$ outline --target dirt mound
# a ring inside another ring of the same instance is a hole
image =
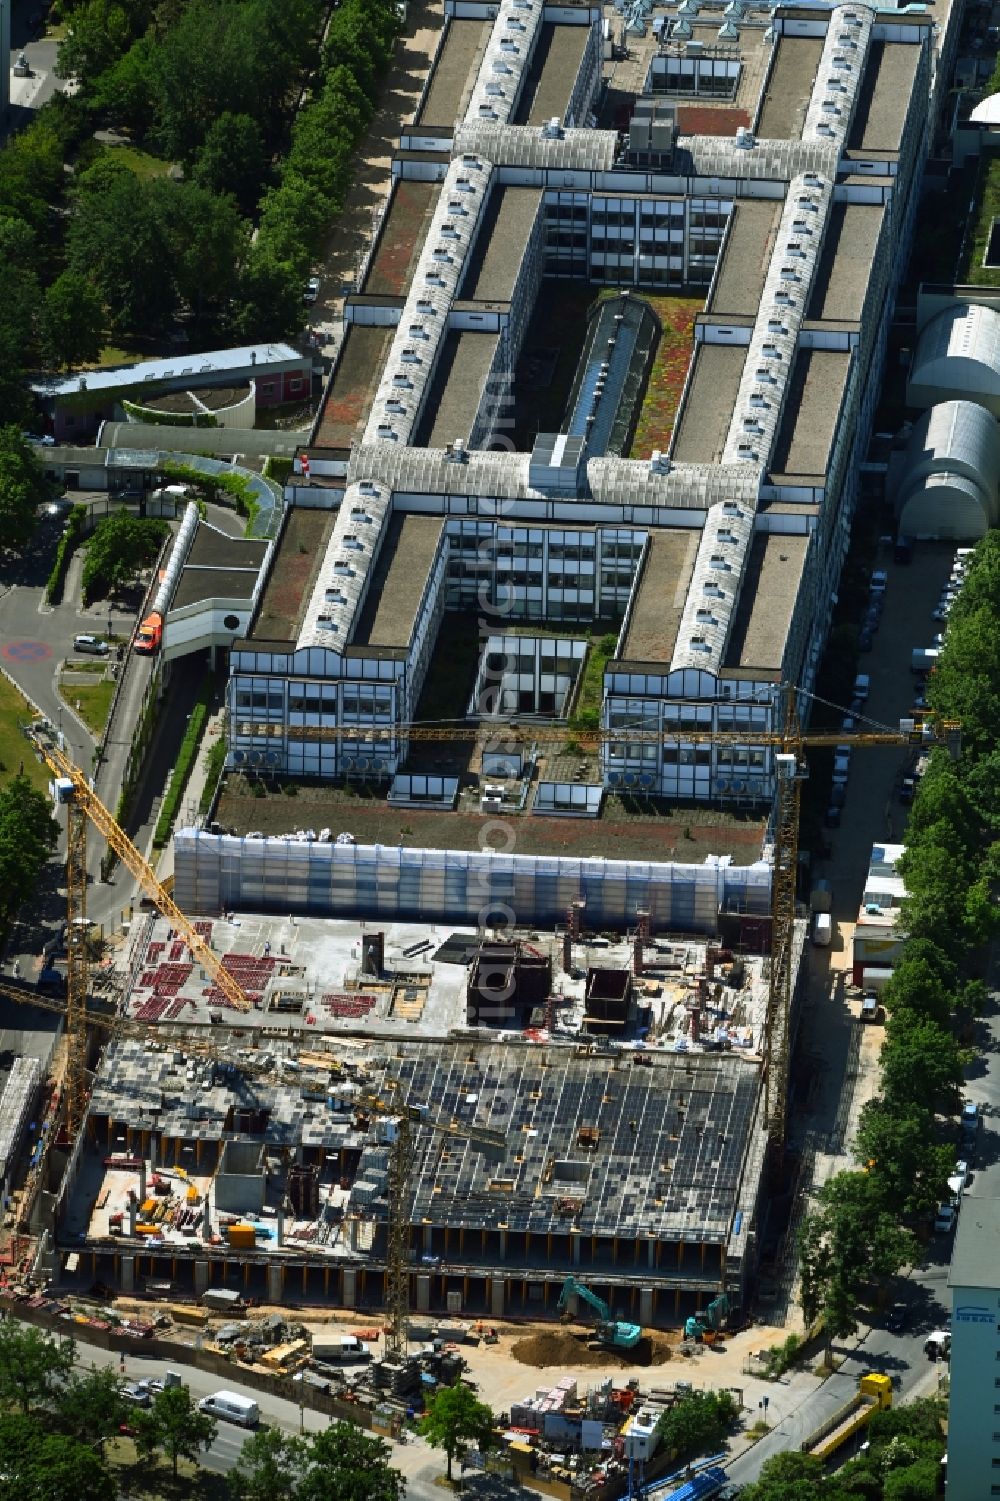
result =
[[[535,1368],[559,1367],[594,1368],[617,1367],[621,1369],[662,1364],[671,1358],[672,1343],[668,1336],[660,1334],[644,1337],[634,1349],[625,1352],[594,1345],[592,1340],[587,1334],[577,1334],[564,1330],[552,1330],[522,1338],[513,1345],[511,1352],[515,1360]]]

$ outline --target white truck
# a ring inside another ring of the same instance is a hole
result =
[[[200,1400],[198,1404],[200,1410],[214,1416],[247,1428],[256,1427],[260,1420],[259,1406],[256,1401],[226,1390],[220,1390]]]

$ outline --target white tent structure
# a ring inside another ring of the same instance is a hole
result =
[[[969,116],[970,122],[991,125],[1000,124],[1000,93],[995,93],[982,100],[973,110]]]
[[[920,334],[909,378],[907,398],[908,405],[920,408],[954,400],[976,402],[1000,416],[1000,311],[988,306],[962,302],[949,307],[931,319]]]
[[[906,451],[897,495],[900,502],[899,532],[907,536],[967,541],[979,540],[998,520],[998,484],[1000,480],[1000,430],[994,417],[984,407],[970,401],[950,401],[931,407],[915,425]]]

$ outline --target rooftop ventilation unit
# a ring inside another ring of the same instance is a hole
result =
[[[738,149],[749,149],[755,146],[755,137],[753,131],[743,125],[737,128],[735,136],[735,144]]]
[[[562,133],[560,118],[556,116],[548,119],[542,126],[542,136],[549,139],[557,139],[561,137]]]

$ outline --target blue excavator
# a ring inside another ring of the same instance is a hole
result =
[[[556,1311],[568,1314],[570,1299],[575,1296],[591,1307],[597,1316],[596,1335],[600,1342],[615,1350],[632,1350],[638,1345],[642,1337],[641,1325],[613,1319],[608,1304],[573,1276],[568,1276],[563,1284]]]

